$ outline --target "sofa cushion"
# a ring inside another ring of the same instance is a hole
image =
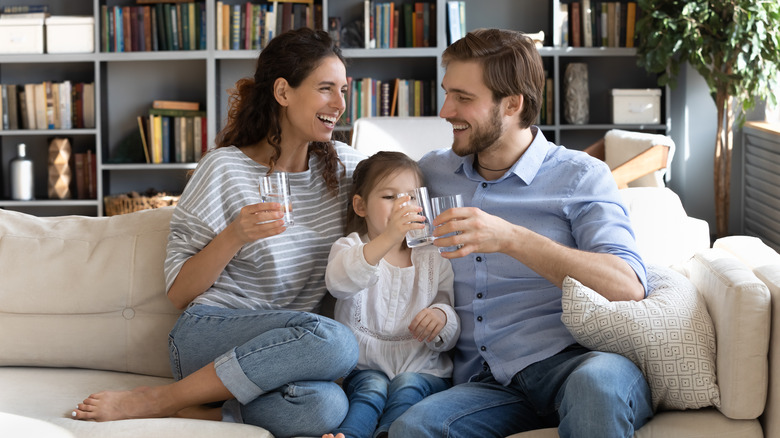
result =
[[[119,371],[161,376],[171,376],[166,336],[180,313],[165,297],[163,266],[170,219],[173,207],[109,217],[37,217],[17,212],[0,210],[0,331],[0,365],[63,367],[77,367]]]
[[[610,301],[570,277],[565,278],[563,289],[563,311],[562,320],[579,344],[592,349],[621,354],[633,361],[646,377],[651,390],[653,409],[693,409],[720,404],[715,367],[715,332],[703,300],[692,283],[685,277],[669,268],[650,265],[648,272],[649,297],[640,301]]]
[[[640,187],[623,189],[620,192],[630,217],[640,254],[647,265],[673,266],[684,263],[693,256],[696,252],[710,247],[710,234],[707,222],[687,216],[680,200],[676,193],[667,188]]]
[[[767,395],[768,375],[768,355],[771,311],[770,293],[765,284],[745,265],[725,251],[714,248],[696,254],[686,265],[690,278],[703,295],[714,324],[717,340],[717,356],[718,382],[721,393],[721,413],[732,419],[756,419],[764,410]]]

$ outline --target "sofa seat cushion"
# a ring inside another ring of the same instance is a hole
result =
[[[59,429],[69,432],[71,436],[81,438],[178,438],[248,437],[255,438],[274,438],[269,432],[256,426],[224,422],[174,418],[144,419],[103,422],[79,421],[71,419],[70,414],[77,404],[89,395],[106,389],[127,390],[140,386],[152,386],[171,383],[173,379],[134,374],[105,371],[59,368],[0,367],[0,387],[3,395],[0,399],[0,412],[42,420]]]
[[[0,331],[0,366],[76,367],[119,371],[171,377],[166,336],[180,313],[166,298],[163,268],[170,219],[173,208],[169,207],[109,217],[66,216],[62,217],[37,217],[17,212],[0,210]]]
[[[562,320],[580,345],[596,350],[621,354],[634,362],[645,376],[651,390],[653,409],[695,409],[720,404],[715,365],[715,332],[704,302],[691,282],[682,275],[666,267],[650,266],[647,272],[649,296],[641,301],[610,301],[570,277],[564,279],[562,305],[563,309]]]
[[[713,408],[704,408],[696,411],[665,411],[656,414],[651,421],[635,432],[634,438],[763,438],[764,434],[761,425],[758,420],[737,420],[729,419]],[[558,438],[557,429],[549,428],[512,435],[506,438]]]

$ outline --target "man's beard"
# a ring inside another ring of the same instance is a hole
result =
[[[456,148],[453,142],[453,150],[457,155],[462,157],[467,155],[479,153],[487,149],[496,143],[503,133],[503,128],[500,116],[500,105],[495,105],[490,113],[490,117],[486,124],[477,128],[471,125],[472,133],[469,143],[462,148]]]

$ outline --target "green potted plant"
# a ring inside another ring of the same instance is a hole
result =
[[[673,87],[681,64],[687,63],[701,74],[708,86],[717,110],[714,170],[715,205],[717,236],[725,236],[728,230],[729,194],[734,123],[744,123],[744,112],[754,107],[757,100],[776,101],[772,89],[777,89],[780,64],[780,2],[776,0],[637,0],[642,14],[636,26],[639,65],[651,72],[659,74],[658,84],[662,86],[669,85]]]

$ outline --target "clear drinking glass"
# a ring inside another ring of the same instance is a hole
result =
[[[260,178],[259,187],[260,196],[263,202],[275,202],[282,205],[284,225],[287,227],[294,225],[291,196],[287,172],[274,172],[269,175],[264,176]]]
[[[436,218],[438,215],[451,208],[463,207],[463,202],[462,197],[459,193],[454,195],[447,195],[439,197],[435,197],[431,199],[431,203],[433,218]],[[438,248],[440,253],[454,251],[460,248],[461,244],[456,246],[442,247]],[[460,234],[460,232],[450,233],[443,236],[439,236],[438,238],[448,237],[456,234]]]
[[[428,192],[426,187],[415,188],[412,192],[405,194],[399,194],[396,196],[402,196],[407,195],[411,197],[409,203],[422,207],[422,211],[417,214],[425,217],[424,228],[411,230],[407,232],[406,237],[407,245],[412,248],[427,245],[432,243],[434,239],[433,234],[431,206]]]

